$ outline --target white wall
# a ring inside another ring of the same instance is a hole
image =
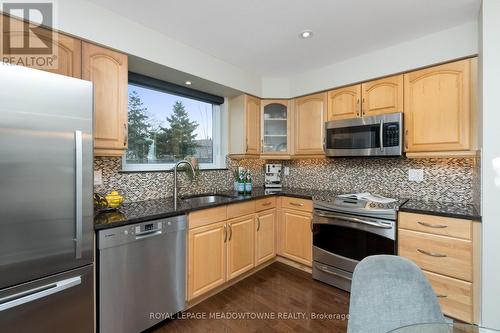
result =
[[[500,159],[500,76],[500,0],[483,0],[482,9],[479,22],[480,26],[480,41],[481,45],[479,67],[480,76],[479,99],[480,118],[482,129],[482,134],[480,140],[482,144],[482,233],[483,237],[482,244],[482,326],[500,329],[500,196],[500,165],[495,172],[493,162],[495,158]]]
[[[221,85],[264,98],[288,98],[303,95],[373,78],[408,70],[475,54],[478,52],[477,43],[477,23],[473,22],[402,43],[391,47],[375,51],[338,63],[290,77],[265,77],[246,71],[146,27],[121,16],[111,11],[84,0],[58,0],[58,28],[73,35],[105,45],[130,54]]]
[[[449,29],[428,35],[383,49],[378,50],[325,67],[303,73],[290,78],[290,92],[292,96],[298,96],[379,77],[388,75],[455,59],[477,54],[478,48],[477,22],[472,22]]]
[[[261,83],[262,81],[262,91],[260,97],[265,98],[287,98],[294,97],[290,95],[290,90],[289,79],[286,77],[263,77]]]
[[[164,65],[214,82],[259,96],[261,92],[261,80],[260,76],[243,70],[233,65],[177,41],[123,17],[113,12],[83,0],[61,0],[57,2],[58,8],[57,29],[88,40]],[[138,1],[138,6],[147,6],[147,3],[142,4]]]
[[[338,63],[294,76],[277,78],[265,77],[246,71],[125,18],[113,12],[83,0],[67,0],[58,2],[58,28],[69,33],[157,63],[213,82],[264,98],[288,98],[324,90],[334,87],[408,70],[470,55],[477,53],[477,24],[473,22],[440,32],[429,35],[384,49],[372,52]]]

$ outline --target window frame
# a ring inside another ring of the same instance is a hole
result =
[[[225,157],[227,153],[227,98],[223,99],[223,104],[215,104],[210,101],[203,101],[198,98],[173,92],[166,89],[159,88],[157,84],[150,85],[142,81],[138,82],[135,80],[129,80],[128,84],[139,86],[143,88],[149,89],[173,95],[200,101],[212,104],[212,131],[213,153],[213,159],[212,163],[199,163],[199,170],[211,170],[226,169],[226,164]],[[127,163],[126,158],[126,151],[122,157],[122,171],[129,172],[167,171],[171,171],[176,163],[161,163],[149,164]],[[156,81],[155,83],[165,84],[167,87],[176,86],[170,83],[139,75],[145,81],[149,79]],[[197,93],[201,93],[194,90],[192,90]],[[179,87],[185,89],[185,87]],[[128,114],[128,106],[127,111]]]

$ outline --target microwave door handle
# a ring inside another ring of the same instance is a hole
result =
[[[334,218],[348,221],[367,225],[379,228],[387,229],[391,229],[393,227],[392,224],[380,222],[372,221],[365,220],[354,217],[345,216],[343,215],[331,214],[321,213],[316,211],[313,213],[317,216],[328,218]]]
[[[379,134],[380,146],[380,150],[383,151],[384,151],[384,147],[383,140],[384,136],[383,133],[383,129],[384,123],[382,119],[380,122]]]

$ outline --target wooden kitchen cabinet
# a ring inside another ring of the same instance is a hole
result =
[[[261,107],[262,111],[260,116],[261,120],[261,158],[288,159],[290,158],[290,122],[290,100],[263,100],[261,103]]]
[[[327,95],[326,93],[319,93],[298,98],[294,100],[294,106],[293,110],[294,116],[293,120],[294,122],[293,130],[294,142],[294,155],[301,156],[324,156],[323,142],[324,136],[324,124],[326,117]]]
[[[403,74],[366,82],[361,84],[362,105],[361,110],[361,116],[372,116],[390,113],[403,112],[404,104],[403,95],[404,91],[403,87],[404,77]]]
[[[471,59],[464,60],[411,72],[404,75],[405,105],[406,151],[408,156],[417,152],[458,151],[471,149]]]
[[[328,121],[345,119],[354,118],[361,116],[361,84],[350,86],[342,88],[332,90],[328,92]]]
[[[261,110],[260,103],[260,99],[247,95],[240,95],[229,100],[229,153],[233,158],[244,157],[258,157],[261,151],[261,136],[260,131],[261,125],[260,116]]]
[[[398,255],[405,257],[415,262],[423,271],[438,297],[443,313],[448,316],[470,323],[477,323],[479,316],[480,270],[480,223],[468,220],[404,212],[400,212],[398,228]]]
[[[256,217],[255,240],[255,264],[256,266],[269,260],[275,257],[276,255],[275,233],[276,227],[276,209],[271,209],[257,213]]]
[[[127,55],[98,46],[84,41],[82,46],[83,52],[83,71],[82,78],[93,82],[94,88],[94,155],[99,156],[122,156],[128,145],[128,60]]]
[[[249,270],[254,267],[254,253],[255,243],[254,232],[255,218],[254,214],[249,215],[237,218],[227,221],[228,232],[227,249],[227,280],[232,279]]]
[[[24,31],[22,21],[5,15],[0,15],[0,28],[2,32],[1,40],[6,42],[7,38],[10,37],[10,45],[24,45],[26,44],[44,47],[43,43],[52,44],[56,58],[51,58],[54,62],[55,68],[49,69],[44,66],[37,66],[36,63],[29,67],[76,78],[81,78],[81,50],[82,42],[78,39],[44,28],[38,28],[37,35]],[[9,55],[3,53],[3,47],[0,50],[0,56],[8,58]],[[4,25],[4,20],[8,20],[7,24]],[[26,57],[36,56],[27,54]]]
[[[226,242],[227,238],[225,222],[220,222],[201,227],[190,229],[188,233],[188,300],[195,298],[223,284],[226,280]]]
[[[285,208],[281,210],[280,225],[278,239],[280,251],[279,254],[284,257],[305,265],[311,267],[312,265],[312,233],[311,229],[312,213],[297,210],[293,210]]]

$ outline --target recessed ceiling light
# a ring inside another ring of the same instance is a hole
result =
[[[313,32],[310,30],[305,30],[301,32],[299,36],[304,39],[307,39],[312,37],[313,36]]]
[[[190,81],[186,81],[185,83],[186,85],[190,85],[193,83]]]

